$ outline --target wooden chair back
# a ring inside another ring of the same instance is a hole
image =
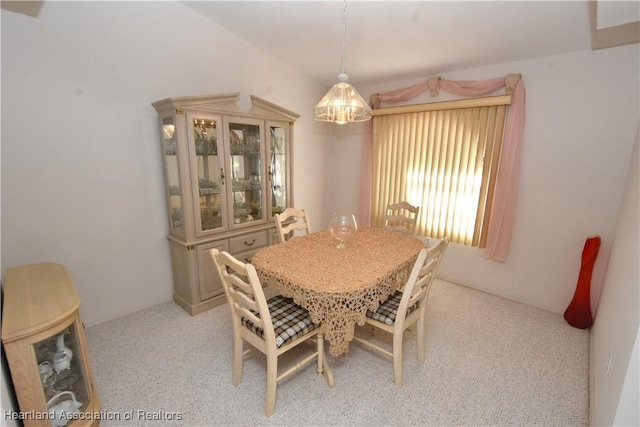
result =
[[[236,332],[242,330],[242,319],[246,318],[265,331],[265,344],[260,347],[273,343],[275,349],[275,337],[270,313],[262,286],[255,269],[251,264],[241,262],[227,252],[220,252],[214,249],[212,253],[212,257],[217,267],[222,280],[223,287],[228,300],[232,316],[233,325]]]
[[[297,209],[289,207],[285,209],[283,212],[275,215],[275,219],[280,242],[283,242],[291,238],[297,237],[309,234],[311,233],[311,229],[309,217],[304,209]]]
[[[417,221],[420,209],[420,206],[414,206],[405,201],[403,201],[396,203],[389,203],[387,207],[383,228],[389,230],[401,232],[412,235],[415,235],[417,231]]]

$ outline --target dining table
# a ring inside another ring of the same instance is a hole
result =
[[[425,243],[412,235],[378,228],[358,228],[357,232],[347,242],[345,248],[338,249],[338,242],[327,229],[291,239],[259,250],[252,258],[251,262],[255,268],[263,285],[269,286],[308,310],[313,322],[321,325],[325,339],[329,342],[329,352],[333,357],[348,353],[350,342],[354,336],[356,325],[364,325],[368,309],[375,312],[381,303],[405,284],[421,249],[425,248]]]

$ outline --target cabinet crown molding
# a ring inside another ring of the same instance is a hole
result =
[[[239,92],[221,94],[179,97],[166,98],[152,103],[157,112],[160,113],[175,109],[187,109],[205,111],[217,113],[242,115],[247,117],[251,117],[267,119],[282,120],[292,122],[298,119],[300,115],[292,111],[279,106],[255,95],[250,96],[252,106],[247,114],[238,108],[238,102],[240,98]]]

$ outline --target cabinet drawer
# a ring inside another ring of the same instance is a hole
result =
[[[250,263],[252,258],[261,248],[257,248],[255,249],[246,251],[239,253],[234,254],[234,257],[240,261],[241,262],[246,263]]]
[[[229,239],[230,245],[230,250],[232,254],[234,254],[254,249],[258,249],[264,247],[268,245],[267,235],[267,231],[259,231],[261,232],[250,233],[242,236],[234,237]]]

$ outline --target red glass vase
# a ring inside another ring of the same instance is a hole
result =
[[[590,288],[593,268],[601,244],[601,240],[600,236],[591,236],[586,239],[582,254],[581,265],[576,288],[573,298],[571,302],[564,313],[564,317],[571,326],[581,329],[585,329],[591,327],[593,323],[590,300]]]

